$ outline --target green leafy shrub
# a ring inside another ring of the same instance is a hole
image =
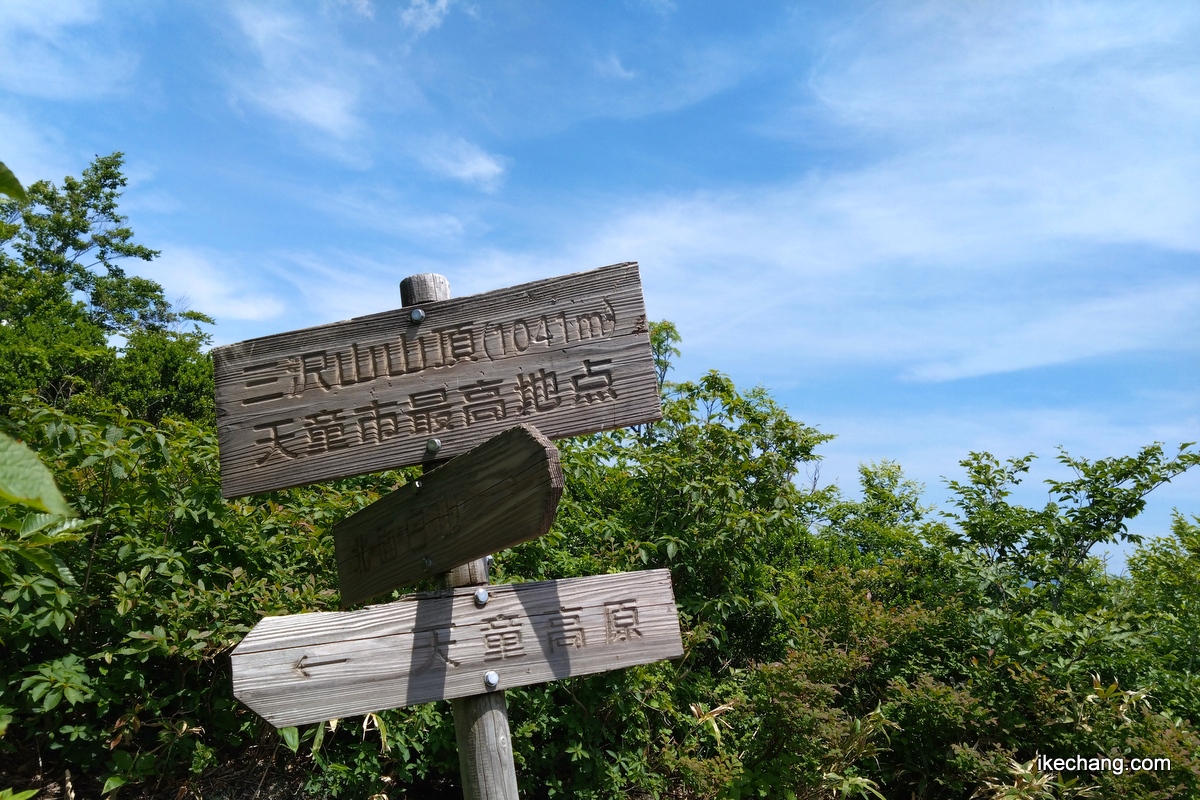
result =
[[[857,500],[812,479],[826,433],[792,419],[763,389],[741,390],[717,372],[682,384],[665,381],[678,340],[672,325],[652,325],[652,343],[665,406],[662,422],[559,442],[567,487],[550,534],[497,555],[495,581],[525,581],[666,566],[672,574],[685,646],[682,659],[513,690],[507,693],[520,786],[529,798],[910,797],[1196,797],[1200,684],[1196,677],[1200,528],[1178,515],[1168,537],[1145,544],[1131,557],[1129,578],[1110,576],[1092,552],[1098,544],[1139,541],[1126,527],[1152,490],[1200,461],[1187,445],[1169,458],[1158,443],[1129,456],[1088,461],[1058,454],[1075,478],[1048,482],[1052,500],[1040,509],[1011,503],[1012,488],[1032,470],[1033,456],[1004,461],[982,452],[965,458],[951,513],[936,513],[895,463],[862,466]],[[414,476],[412,471],[388,472],[230,501],[220,498],[210,363],[198,315],[173,311],[154,282],[124,274],[118,261],[152,259],[117,212],[122,163],[115,153],[59,187],[34,183],[25,202],[0,205],[0,338],[0,428],[28,445],[50,468],[78,517],[52,487],[13,488],[6,465],[37,457],[0,438],[0,785],[44,787],[49,772],[71,769],[83,795],[234,797],[275,784],[279,796],[360,797],[453,793],[458,764],[448,703],[438,703],[276,731],[231,697],[228,652],[262,616],[337,608],[331,527]],[[1035,756],[1089,754],[1171,758],[1171,772],[1055,778],[1037,771]]]

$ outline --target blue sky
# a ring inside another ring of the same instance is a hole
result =
[[[457,296],[627,260],[640,261],[649,314],[676,322],[685,339],[677,379],[718,368],[744,386],[765,385],[798,418],[839,437],[825,447],[820,479],[852,489],[858,463],[894,459],[939,503],[969,450],[1041,457],[1021,499],[1044,502],[1043,477],[1066,477],[1053,460],[1056,445],[1090,458],[1127,454],[1155,440],[1174,445],[1200,438],[1200,8],[1190,3],[696,3],[649,0],[603,3],[496,2],[103,3],[6,0],[0,7],[0,156],[24,182],[80,173],[95,154],[125,151],[130,184],[121,205],[142,242],[164,253],[138,270],[216,321],[217,344],[342,319],[398,305],[397,281],[412,272],[441,271]],[[1135,532],[1164,533],[1172,507],[1200,515],[1200,475],[1187,475],[1155,493]]]

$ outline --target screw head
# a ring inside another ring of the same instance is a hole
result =
[[[421,308],[415,308],[410,311],[409,315],[411,322],[419,324],[426,318],[426,314]]]
[[[495,671],[490,670],[485,673],[484,680],[485,686],[490,689],[493,689],[497,687],[499,682],[499,674]]]
[[[441,448],[440,440],[436,438],[429,438],[426,443],[426,451],[430,453],[437,453]]]
[[[477,605],[482,607],[486,605],[489,599],[489,594],[486,588],[480,587],[474,594],[474,600]]]

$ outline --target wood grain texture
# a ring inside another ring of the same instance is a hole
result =
[[[429,576],[543,535],[552,526],[564,484],[557,448],[531,425],[519,425],[498,435],[338,523],[333,530],[342,607],[348,607]]]
[[[406,307],[421,303],[425,303],[450,299],[451,293],[449,281],[445,276],[435,273],[420,273],[408,277],[400,282],[401,304]]]
[[[511,737],[504,692],[495,691],[487,694],[455,698],[451,700],[460,764],[460,774],[464,800],[516,800],[519,796],[512,750]]]
[[[439,459],[458,455],[518,422],[530,422],[551,439],[659,420],[661,412],[637,263],[625,263],[478,295],[420,304],[423,320],[411,321],[416,306],[220,347],[213,350],[223,495],[231,497],[421,463],[429,437],[440,439]]]
[[[411,596],[392,603],[349,612],[321,612],[262,619],[231,654],[235,696],[278,728],[437,700],[488,693],[483,676],[491,669],[501,677],[497,690],[680,657],[682,646],[669,570],[648,571],[488,587],[491,596],[484,608],[477,607],[470,587]]]

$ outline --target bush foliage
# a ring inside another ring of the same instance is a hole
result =
[[[1111,576],[1094,554],[1097,545],[1134,539],[1126,527],[1154,488],[1197,463],[1193,449],[1150,445],[1132,456],[1091,461],[1058,454],[1076,478],[1048,483],[1050,501],[1040,509],[1012,504],[1012,490],[1035,466],[1032,455],[1005,461],[977,452],[962,461],[951,511],[929,509],[897,464],[864,465],[859,499],[809,480],[828,435],[792,419],[763,389],[741,390],[720,374],[664,384],[662,422],[559,442],[567,487],[550,534],[497,555],[495,581],[510,582],[662,567],[671,569],[684,637],[682,659],[508,691],[513,744],[523,796],[534,798],[696,797],[925,798],[1195,797],[1200,794],[1200,680],[1196,676],[1200,622],[1200,519],[1177,515],[1170,532],[1137,548],[1125,577]],[[204,334],[171,329],[178,317],[152,282],[127,278],[112,262],[117,257],[151,258],[116,213],[120,155],[99,159],[81,181],[33,185],[24,205],[9,204],[0,259],[0,302],[6,319],[2,428],[41,456],[77,517],[0,491],[0,786],[49,789],[70,779],[83,796],[237,797],[256,787],[270,796],[350,797],[454,796],[458,765],[448,703],[436,703],[276,732],[232,697],[228,653],[261,616],[338,608],[331,527],[415,475],[394,471],[229,501],[221,498]],[[1169,757],[1170,771],[1050,775],[1037,767],[1036,756]],[[665,322],[653,334],[660,375],[665,378],[678,336]],[[96,260],[50,257],[59,242]],[[92,214],[73,212],[89,196]]]

